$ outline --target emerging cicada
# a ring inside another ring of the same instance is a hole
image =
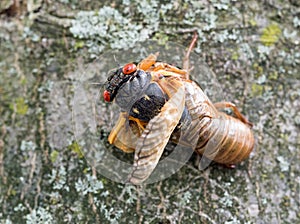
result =
[[[169,140],[183,145],[192,147],[197,152],[212,160],[225,165],[232,165],[240,162],[248,157],[254,146],[254,137],[251,130],[252,124],[242,115],[234,104],[228,102],[212,103],[197,84],[189,79],[188,57],[191,46],[186,54],[183,70],[166,63],[156,61],[158,54],[152,54],[138,63],[130,63],[114,71],[108,79],[103,95],[105,101],[110,102],[114,101],[122,109],[119,118],[108,139],[110,144],[113,144],[125,152],[134,152],[134,168],[128,180],[134,184],[139,184],[146,180],[155,168]],[[235,116],[230,116],[218,109],[231,108]]]

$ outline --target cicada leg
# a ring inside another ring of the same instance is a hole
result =
[[[154,65],[157,59],[157,57],[159,53],[158,51],[157,53],[153,54],[151,54],[146,58],[141,61],[138,65],[137,68],[145,71],[149,69],[152,65]]]
[[[191,66],[190,65],[189,60],[190,54],[194,47],[198,38],[198,36],[197,32],[195,32],[193,38],[187,51],[184,58],[183,63],[183,69],[187,71],[186,75],[186,79],[189,79],[189,72],[193,69],[189,67]]]
[[[142,121],[137,118],[135,118],[131,116],[129,116],[128,120],[131,121],[135,122],[134,123],[134,127],[132,124],[132,128],[136,135],[137,134],[139,136],[141,135],[144,130],[146,125],[147,125],[147,123]]]
[[[114,145],[120,149],[127,153],[133,152],[135,149],[136,143],[139,136],[135,134],[132,130],[133,128],[129,126],[128,118],[128,114],[126,112],[122,112],[121,114],[120,112],[119,118],[117,122],[111,132],[108,138],[109,143]]]
[[[163,70],[159,70],[151,73],[152,75],[152,80],[155,81],[157,80],[157,77],[173,77],[182,78],[182,75],[174,72]]]
[[[185,79],[186,77],[187,71],[183,69],[181,69],[175,66],[173,66],[169,64],[160,62],[156,62],[154,65],[154,67],[151,71],[155,72],[162,71],[166,71],[176,73],[181,78]]]
[[[236,106],[236,105],[230,102],[217,102],[219,103],[215,103],[214,105],[218,110],[226,108],[231,108],[235,116],[244,123],[248,125],[250,127],[251,127],[254,125],[250,122],[249,122],[247,118],[243,115],[241,113],[237,107]]]

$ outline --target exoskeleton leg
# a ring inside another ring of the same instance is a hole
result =
[[[185,79],[186,77],[187,71],[174,66],[166,63],[161,62],[157,62],[157,64],[156,62],[152,71],[156,72],[159,71],[165,71],[172,72],[178,74],[181,78]]]
[[[133,152],[137,143],[137,141],[139,136],[134,133],[133,133],[132,129],[129,125],[128,121],[129,117],[127,113],[125,112],[121,112],[118,120],[111,132],[108,138],[109,143],[114,145],[120,149],[127,153]],[[135,129],[140,129],[139,124],[137,124]]]
[[[251,127],[254,125],[250,122],[249,122],[247,118],[243,115],[241,113],[237,107],[236,106],[236,105],[230,102],[216,102],[218,103],[214,103],[214,105],[218,110],[226,108],[231,108],[235,116],[244,123],[248,125],[250,127]]]
[[[138,65],[138,69],[144,70],[145,71],[149,69],[152,65],[154,65],[157,59],[157,57],[159,53],[158,52],[154,54],[151,54],[146,58],[141,61]]]
[[[183,69],[187,70],[186,77],[184,78],[189,79],[189,74],[190,70],[192,70],[192,68],[190,68],[190,65],[189,60],[190,54],[194,47],[197,40],[198,36],[197,32],[195,32],[191,43],[185,55],[183,62]]]

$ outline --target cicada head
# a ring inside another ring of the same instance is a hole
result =
[[[109,76],[106,83],[106,88],[103,93],[103,97],[106,102],[112,102],[116,95],[118,91],[118,90],[122,85],[124,83],[130,79],[130,78],[136,70],[136,65],[135,63],[131,63],[126,65],[125,66],[114,70],[109,73]]]
[[[133,104],[141,95],[150,82],[151,80],[151,74],[146,72],[142,70],[137,69],[137,63],[129,63],[124,66],[112,71],[109,76],[106,83],[106,87],[103,93],[103,97],[106,102],[112,102],[113,100],[124,110],[128,110]]]

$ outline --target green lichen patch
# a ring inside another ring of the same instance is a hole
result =
[[[257,84],[258,83],[253,83],[251,87],[252,93],[254,96],[262,96],[262,95],[264,91],[264,89],[263,85]]]
[[[261,34],[260,40],[263,44],[267,46],[271,46],[275,44],[279,39],[281,35],[282,32],[281,29],[278,24],[271,24],[263,29],[262,36]]]
[[[28,105],[23,97],[20,97],[16,98],[11,104],[10,102],[9,108],[16,113],[20,115],[25,115],[27,113],[28,109]]]
[[[51,162],[53,163],[57,160],[59,153],[58,151],[54,150],[53,150],[50,155]]]
[[[77,153],[78,158],[82,159],[84,156],[83,152],[82,152],[81,148],[77,142],[73,142],[72,144],[68,146],[68,149],[75,153],[76,155]]]

